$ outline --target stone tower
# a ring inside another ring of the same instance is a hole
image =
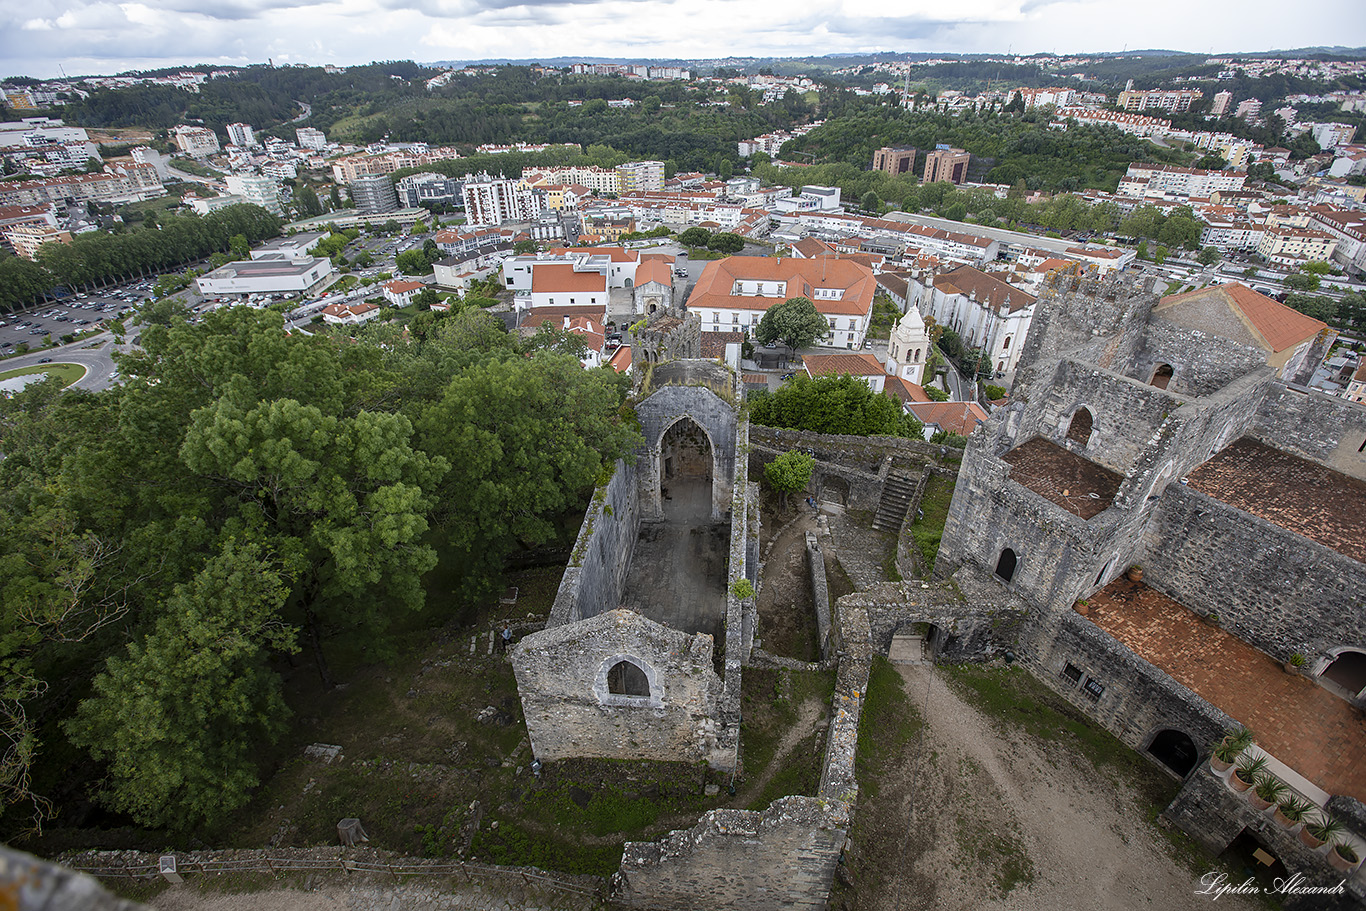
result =
[[[922,385],[924,371],[929,352],[930,342],[924,321],[916,307],[912,305],[891,332],[885,370],[890,375],[900,377],[918,385]]]

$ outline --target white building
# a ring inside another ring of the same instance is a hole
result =
[[[241,148],[246,148],[256,145],[255,133],[251,125],[243,123],[231,123],[226,126],[229,142]]]
[[[316,150],[324,150],[327,145],[327,140],[324,132],[310,127],[301,127],[296,130],[297,145],[301,148]]]
[[[664,184],[665,167],[663,161],[640,161],[624,163],[616,168],[619,184],[618,193],[662,191]]]
[[[1153,165],[1133,163],[1128,168],[1117,189],[1117,195],[1140,198],[1146,198],[1166,196],[1207,198],[1216,191],[1237,191],[1243,189],[1247,174],[1230,171],[1198,169],[1164,165]]]
[[[379,317],[381,312],[377,304],[362,302],[355,303],[332,303],[323,309],[322,314],[324,321],[331,324],[350,325],[359,325]]]
[[[183,153],[193,158],[202,158],[217,153],[221,150],[217,136],[213,131],[206,128],[186,125],[179,125],[171,130],[173,140]]]
[[[807,297],[829,325],[825,344],[860,349],[865,339],[877,284],[871,268],[853,259],[831,256],[808,259],[732,256],[708,263],[687,301],[687,310],[698,315],[704,332],[753,332],[768,309],[791,298]]]
[[[463,185],[462,192],[466,213],[466,224],[472,227],[494,226],[507,222],[534,221],[542,208],[542,199],[524,181],[499,178],[493,179],[484,174],[484,179],[469,180]]]
[[[199,290],[204,296],[263,294],[306,294],[327,284],[334,275],[332,263],[326,258],[293,259],[283,254],[273,254],[256,259],[230,263],[195,279]]]
[[[241,197],[247,202],[264,208],[278,216],[283,216],[284,212],[280,197],[281,182],[275,178],[263,175],[245,174],[228,175],[225,182],[230,193]]]
[[[908,305],[919,309],[922,315],[932,317],[936,323],[956,332],[967,346],[984,350],[996,375],[1013,372],[1024,344],[1034,311],[1035,296],[970,266],[963,266],[951,272],[908,280]]]

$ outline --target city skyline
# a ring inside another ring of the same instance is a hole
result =
[[[1160,48],[1218,55],[1318,46],[1366,46],[1366,19],[1352,0],[1305,0],[1287,20],[1268,2],[1155,0],[1140,19],[1126,18],[1102,0],[970,0],[953,8],[951,19],[941,4],[912,0],[894,17],[879,15],[886,7],[867,0],[815,0],[797,12],[767,2],[638,0],[411,0],[344,0],[326,5],[299,0],[230,0],[208,7],[185,0],[147,0],[117,3],[100,0],[39,0],[0,12],[0,49],[8,74],[52,78],[196,64],[241,65],[265,62],[352,65],[393,58],[422,61],[557,58],[577,53],[590,58],[709,59],[724,57],[793,57],[872,52],[1114,54],[1126,48]],[[727,23],[723,42],[709,23]]]

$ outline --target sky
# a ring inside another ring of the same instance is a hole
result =
[[[1297,0],[1292,6],[1259,0],[801,0],[399,0],[132,0],[8,0],[0,5],[0,73],[41,77],[97,74],[198,63],[241,65],[266,62],[349,65],[392,59],[467,61],[492,58],[532,59],[570,56],[709,59],[730,56],[804,56],[846,52],[1081,53],[1150,48],[1227,53],[1322,45],[1366,46],[1366,10],[1360,0]]]

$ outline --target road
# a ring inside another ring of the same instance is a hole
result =
[[[128,350],[128,346],[118,347],[110,333],[104,333],[85,341],[17,356],[0,362],[0,372],[20,367],[37,366],[46,358],[53,363],[65,363],[78,364],[86,368],[86,374],[71,387],[92,392],[98,392],[110,387],[114,381],[113,373],[116,366],[112,356],[115,350]]]

